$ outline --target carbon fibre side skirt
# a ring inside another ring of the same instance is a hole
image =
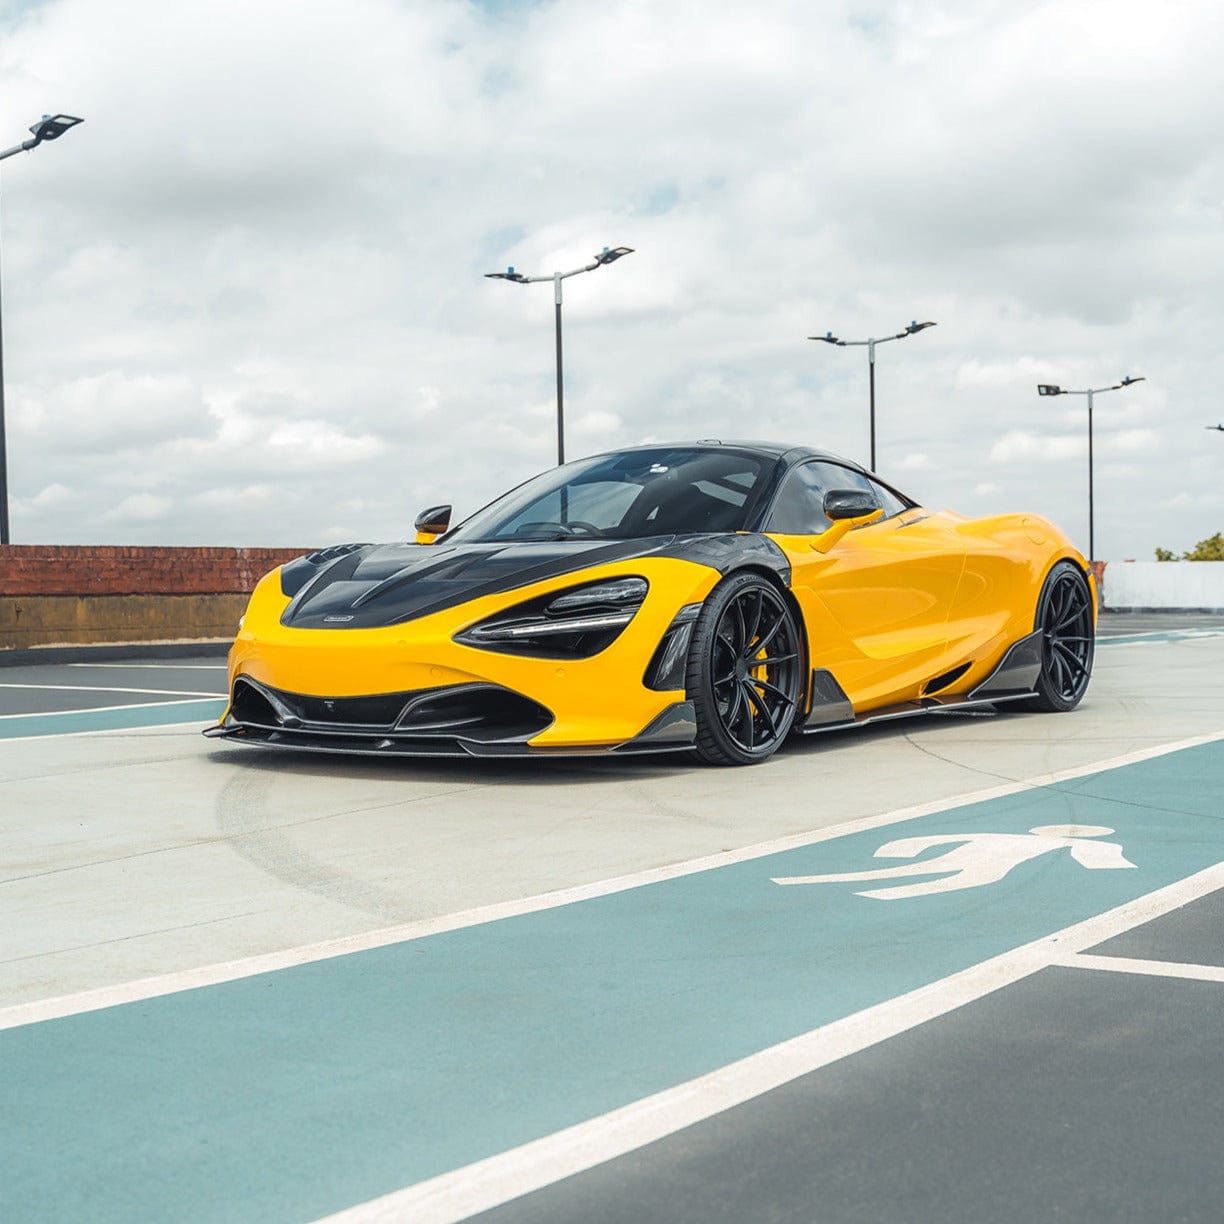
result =
[[[812,675],[812,708],[803,726],[797,729],[803,734],[849,729],[879,721],[989,706],[1032,696],[1039,677],[1043,659],[1043,632],[1036,631],[1012,644],[992,672],[965,696],[947,698],[932,696],[875,710],[856,716],[848,698],[832,674],[825,669],[814,669]]]

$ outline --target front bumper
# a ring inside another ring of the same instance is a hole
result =
[[[280,623],[287,600],[274,573],[258,586],[230,655],[230,705],[220,724],[206,733],[236,741],[314,750],[425,756],[498,756],[655,751],[686,748],[695,741],[695,722],[682,688],[661,691],[645,685],[645,673],[679,606],[700,602],[719,578],[709,567],[674,559],[641,559],[582,573],[585,581],[647,572],[651,594],[611,646],[588,658],[530,658],[464,644],[455,637],[491,614],[553,589],[573,585],[574,576],[507,592],[399,625],[356,629],[305,629]]]

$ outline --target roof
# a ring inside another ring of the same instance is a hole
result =
[[[704,438],[692,440],[661,441],[627,447],[622,447],[602,453],[608,455],[658,449],[662,447],[683,447],[719,449],[752,453],[775,460],[785,459],[790,462],[812,459],[833,461],[866,472],[862,465],[831,452],[802,445],[746,440]]]

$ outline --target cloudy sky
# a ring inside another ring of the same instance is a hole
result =
[[[758,0],[495,0],[0,0],[0,149],[16,145],[43,112],[79,114],[84,126],[2,165],[3,333],[13,542],[293,545],[405,538],[420,507],[450,500],[460,517],[554,460],[552,288],[482,279],[510,263],[531,274],[578,267],[604,246],[633,246],[633,256],[565,284],[567,448],[571,457],[650,440],[747,437],[803,442],[867,461],[867,354],[806,340],[829,329],[848,339],[887,334],[918,318],[939,326],[878,349],[878,471],[927,504],[977,514],[1024,508],[1053,517],[1087,548],[1087,412],[1084,398],[1038,399],[1039,380],[1079,389],[1142,374],[1148,381],[1095,400],[1096,554],[1150,559],[1157,544],[1180,551],[1224,527],[1224,435],[1203,429],[1224,419],[1224,11],[1216,1]]]

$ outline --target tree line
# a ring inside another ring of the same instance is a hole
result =
[[[1159,547],[1155,551],[1156,560],[1161,562],[1181,560],[1192,561],[1224,561],[1224,532],[1219,532],[1198,542],[1192,550],[1183,553],[1180,558],[1171,550]]]

